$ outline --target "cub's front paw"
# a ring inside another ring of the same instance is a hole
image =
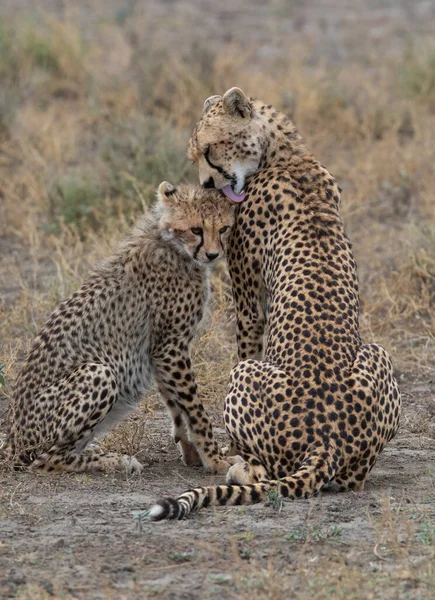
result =
[[[180,447],[183,462],[187,466],[202,466],[202,461],[200,456],[194,445],[189,441],[184,440],[180,440],[178,443],[179,449]]]

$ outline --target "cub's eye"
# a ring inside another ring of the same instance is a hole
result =
[[[207,145],[204,149],[203,153],[206,158],[209,155],[210,151],[210,145]]]
[[[191,230],[192,233],[196,235],[201,235],[201,237],[203,232],[202,228],[198,227],[192,227]]]
[[[222,234],[226,232],[227,230],[228,232],[229,226],[223,226],[219,231],[220,234]]]

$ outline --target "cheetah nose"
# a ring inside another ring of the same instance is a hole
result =
[[[211,261],[215,260],[219,255],[219,253],[210,253],[206,252],[206,257]]]
[[[209,177],[208,179],[203,182],[203,187],[206,188],[214,188],[215,186],[214,180],[213,177]]]

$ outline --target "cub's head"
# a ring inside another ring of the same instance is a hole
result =
[[[234,222],[234,205],[218,191],[185,184],[175,187],[167,182],[162,182],[158,189],[156,210],[159,217],[158,226],[163,237],[170,242],[179,250],[188,255],[196,262],[203,265],[210,265],[223,256],[227,239]]]
[[[202,118],[197,124],[188,145],[188,157],[198,166],[200,183],[207,188],[215,188],[221,190],[234,202],[241,202],[244,198],[244,188],[247,177],[257,171],[263,154],[265,143],[265,132],[260,120],[256,119],[251,101],[241,89],[233,87],[222,96],[212,96],[205,101]]]

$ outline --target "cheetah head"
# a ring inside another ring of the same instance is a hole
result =
[[[162,182],[158,189],[156,210],[158,214],[158,224],[162,237],[171,243],[181,252],[186,254],[194,260],[197,264],[208,265],[215,262],[224,255],[227,240],[234,222],[234,205],[230,202],[218,191],[193,185],[183,184],[176,187],[167,182]]]
[[[202,118],[197,124],[188,145],[188,157],[198,166],[200,183],[207,188],[215,188],[221,191],[234,202],[240,202],[245,198],[244,189],[247,178],[258,170],[266,141],[264,129],[261,122],[255,115],[252,102],[241,89],[234,87],[229,90],[222,96],[212,96],[205,101]]]

